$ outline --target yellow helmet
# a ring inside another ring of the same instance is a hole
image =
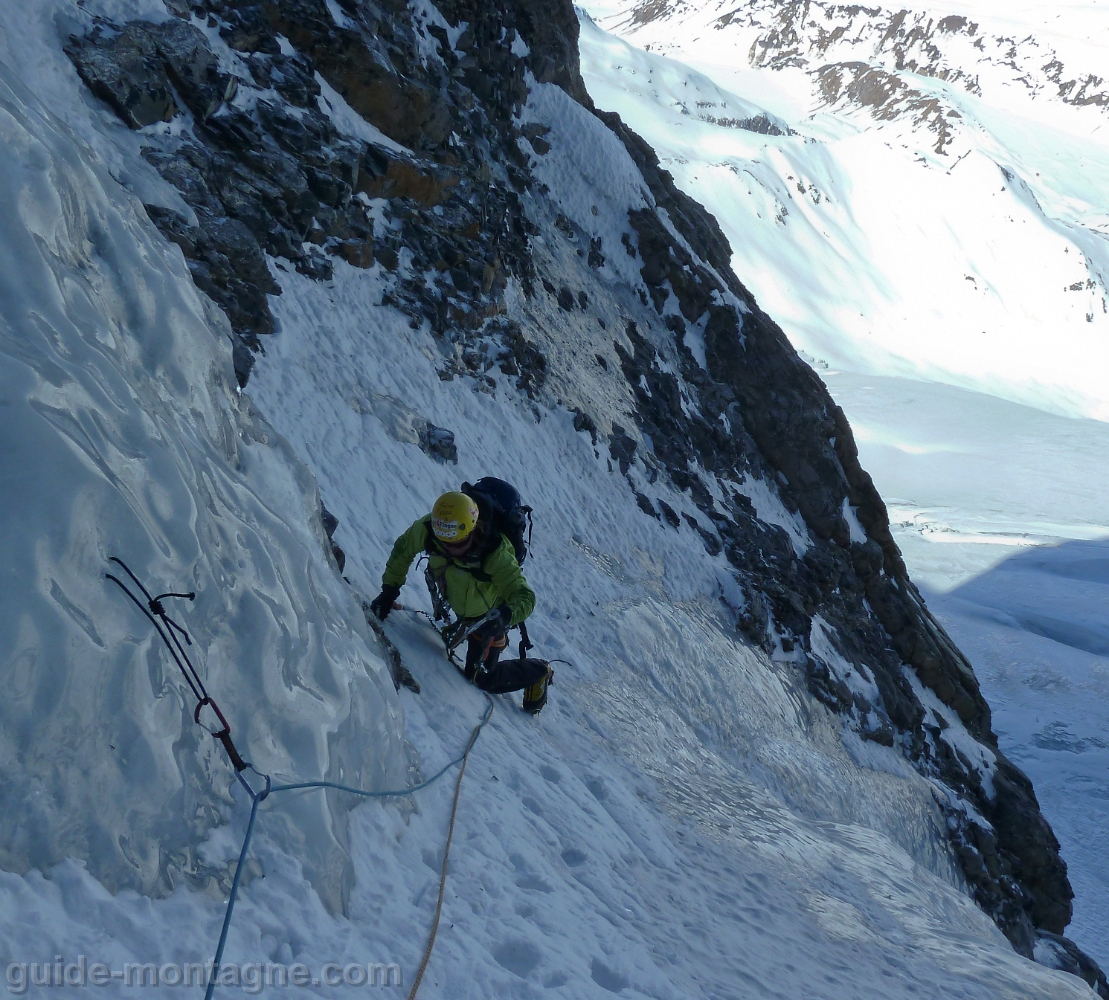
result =
[[[477,524],[479,511],[475,501],[464,493],[455,491],[442,494],[434,504],[431,514],[431,524],[434,535],[441,541],[454,544],[465,540],[473,531]]]

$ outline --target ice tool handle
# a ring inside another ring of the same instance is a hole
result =
[[[447,644],[448,652],[451,653],[466,640],[486,623],[494,618],[499,618],[500,614],[497,608],[492,608],[481,617],[473,621],[456,635],[452,635]]]
[[[153,596],[126,564],[114,555],[110,561],[119,565],[146,599],[145,603],[121,580],[111,573],[106,574],[107,578],[117,584],[153,625],[164,643],[197,701],[193,720],[222,744],[236,772],[240,774],[251,765],[242,758],[232,740],[230,725],[217,704],[208,693],[200,676],[185,650],[185,645],[192,646],[191,639],[185,629],[169,617],[163,601],[168,598],[195,600],[195,592],[184,593],[168,592]],[[220,729],[210,729],[201,722],[200,713],[205,706],[210,707],[220,723]]]

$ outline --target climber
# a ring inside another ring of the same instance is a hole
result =
[[[509,538],[481,519],[477,502],[464,492],[448,492],[439,497],[430,514],[415,521],[395,542],[383,575],[381,592],[369,607],[383,621],[394,607],[412,562],[420,553],[427,553],[431,582],[438,586],[459,620],[453,627],[456,636],[470,628],[464,672],[467,679],[484,688],[483,679],[491,677],[502,652],[507,646],[507,631],[527,619],[534,607],[535,596],[524,577]],[[542,677],[524,687],[524,710],[536,714],[546,702],[550,670],[544,663]]]

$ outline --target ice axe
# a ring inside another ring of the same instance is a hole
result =
[[[500,618],[499,610],[492,608],[486,614],[472,622],[464,628],[458,628],[463,622],[458,622],[455,626],[444,631],[444,637],[449,655],[453,654],[454,650],[485,624],[495,618]],[[445,634],[449,631],[450,635]]]

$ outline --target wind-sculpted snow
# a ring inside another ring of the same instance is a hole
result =
[[[229,878],[225,864],[207,865],[197,847],[233,813],[232,776],[219,745],[192,722],[193,698],[151,628],[106,575],[109,555],[122,557],[155,592],[196,590],[196,603],[168,602],[171,613],[191,631],[202,676],[229,718],[238,747],[258,768],[305,779],[325,775],[374,784],[403,776],[399,721],[389,675],[369,644],[361,612],[324,556],[314,481],[283,440],[234,388],[226,320],[199,298],[180,257],[151,227],[140,206],[98,163],[94,151],[40,104],[25,84],[0,65],[0,278],[3,415],[3,608],[0,618],[4,774],[0,832],[0,862],[7,871],[47,870],[68,858],[80,859],[106,887],[164,895],[183,882],[217,891]],[[341,909],[349,884],[344,811],[319,797],[294,805],[276,839],[298,855],[328,905]]]

